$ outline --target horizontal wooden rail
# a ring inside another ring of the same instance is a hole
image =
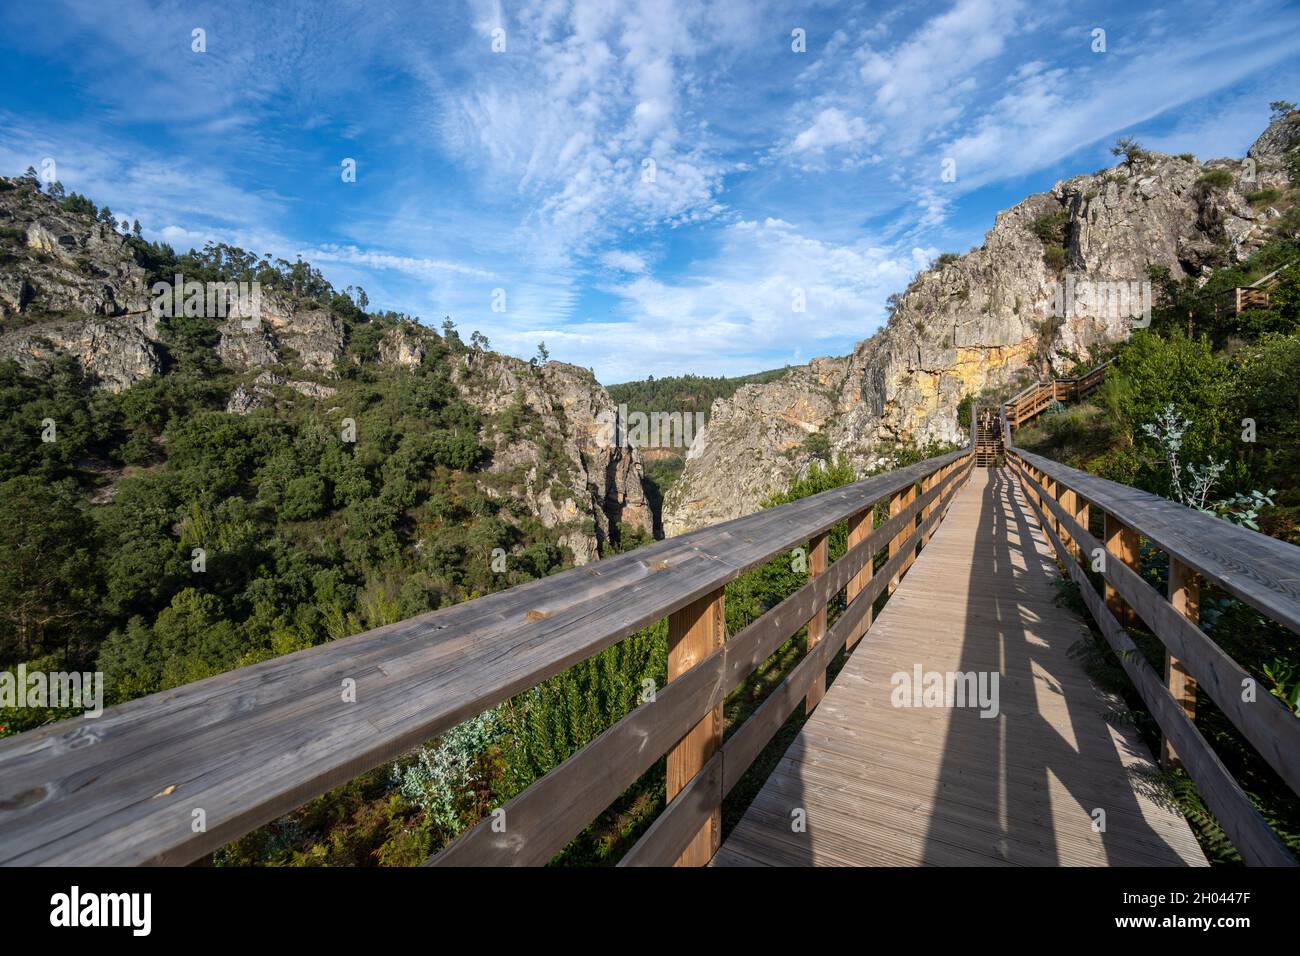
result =
[[[916,514],[946,490],[950,495],[970,471],[964,466],[873,531],[818,576],[735,635],[679,678],[502,807],[507,824],[503,831],[490,816],[460,836],[429,862],[434,865],[539,865],[548,861],[633,783],[673,744],[742,682],[848,583],[900,530],[912,526],[911,546],[915,547],[921,532],[914,527]],[[815,675],[822,673],[849,631],[857,625],[906,555],[901,550],[858,594],[824,640],[795,667],[810,678],[798,686],[801,701]],[[761,707],[722,748],[734,753],[736,738],[753,726],[764,726]],[[677,799],[692,806],[696,798],[684,788]],[[789,715],[761,739],[760,750]],[[728,775],[736,764],[734,759],[726,762]]]
[[[721,750],[663,811],[652,826],[620,862],[620,866],[661,865],[674,859],[702,818],[699,788],[706,788],[718,803],[743,777],[760,753],[778,732],[857,627],[896,570],[901,569],[911,549],[899,550],[837,619],[824,639],[811,650],[725,743]],[[964,465],[956,481],[952,482],[938,509],[913,530],[909,538],[910,549],[919,544],[971,471],[971,465]]]
[[[748,571],[932,475],[968,458],[962,450],[471,601],[108,708],[98,719],[70,719],[0,741],[0,864],[176,865],[190,862],[562,671],[718,589]],[[656,695],[699,720],[702,705],[716,700],[718,676],[705,669],[698,676],[689,671]],[[612,728],[607,733],[630,733],[631,749],[651,745],[641,730],[671,745],[678,726],[666,720],[663,727]],[[817,596],[846,577],[832,568],[817,581]],[[551,809],[514,807],[534,815],[541,830]],[[812,615],[797,616],[787,607],[794,632]],[[918,512],[913,510],[885,528],[894,532]],[[883,531],[864,542],[858,553],[885,539]],[[586,781],[592,803],[601,783]]]
[[[1140,654],[1115,612],[1129,607],[1168,648],[1166,670],[1185,696],[1189,674],[1291,788],[1300,791],[1300,721],[1279,701],[1261,688],[1253,696],[1242,693],[1255,680],[1212,641],[1185,611],[1155,591],[1129,563],[1131,555],[1106,548],[1079,519],[1090,505],[1101,509],[1109,524],[1148,536],[1180,571],[1171,591],[1183,603],[1192,570],[1291,629],[1300,624],[1300,549],[1155,496],[1072,469],[1013,447],[1007,457],[1068,575],[1078,584],[1085,603],[1181,763],[1190,774],[1227,835],[1247,862],[1260,865],[1296,865],[1295,858],[1264,820],[1193,724],[1194,701],[1176,695]],[[1120,600],[1105,601],[1088,578],[1081,562],[1101,566],[1101,577]]]

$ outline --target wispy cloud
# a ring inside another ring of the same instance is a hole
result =
[[[373,305],[481,329],[499,346],[530,354],[544,336],[554,356],[593,367],[605,381],[668,371],[739,372],[847,349],[881,325],[885,301],[938,251],[975,245],[996,211],[1025,192],[1109,160],[1105,147],[1117,134],[1135,132],[1150,146],[1207,155],[1242,152],[1262,126],[1270,98],[1300,99],[1300,13],[1280,0],[1136,10],[1127,4],[960,0],[929,9],[899,1],[877,10],[831,0],[796,9],[767,0],[537,0],[377,6],[353,0],[324,5],[235,3],[202,10],[159,0],[56,0],[43,7],[9,4],[0,11],[0,67],[8,87],[0,119],[0,165],[9,173],[51,156],[64,183],[178,246],[221,240],[286,258],[307,257],[339,285],[365,285]],[[355,183],[339,177],[345,157],[358,164]],[[193,29],[205,30],[206,52],[191,50]],[[806,52],[793,49],[794,28],[805,31]]]

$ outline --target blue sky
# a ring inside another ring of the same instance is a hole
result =
[[[53,0],[43,4],[4,4],[0,19],[0,169],[9,175],[53,158],[60,181],[181,249],[212,239],[318,265],[336,286],[362,285],[372,304],[486,333],[495,348],[527,357],[544,338],[553,357],[593,368],[602,382],[676,373],[738,374],[845,352],[883,324],[885,300],[938,253],[978,246],[997,211],[1061,178],[1112,164],[1107,148],[1119,135],[1134,134],[1150,149],[1239,157],[1267,123],[1269,100],[1300,100],[1300,8],[1283,2],[1138,4],[972,0],[935,4],[708,2],[360,2],[209,4]],[[356,160],[356,182],[343,182],[341,163]],[[194,29],[206,31],[206,52],[192,51]],[[795,29],[805,31],[806,52],[793,50]],[[942,178],[945,158],[955,160],[955,181]],[[1093,51],[1097,29],[1105,30],[1105,52]],[[492,310],[496,289],[504,290],[504,311]]]

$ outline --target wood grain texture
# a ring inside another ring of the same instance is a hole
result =
[[[1079,565],[1070,560],[1066,548],[1050,527],[1043,527],[1067,572],[1079,587],[1083,600],[1151,714],[1177,751],[1208,807],[1234,846],[1248,865],[1296,867],[1297,861],[1285,844],[1273,831],[1189,718],[1094,589]],[[1124,567],[1111,561],[1108,566]],[[1045,513],[1039,510],[1040,522]]]
[[[1148,790],[1154,763],[1132,730],[1109,723],[1104,714],[1114,703],[1094,687],[1067,649],[1085,633],[1081,622],[1057,604],[1051,552],[1016,485],[1002,471],[975,469],[943,520],[750,807],[713,860],[713,865],[1204,865],[1205,860],[1185,820]],[[985,719],[973,708],[893,706],[894,674],[912,675],[917,664],[935,672],[999,672],[999,716]],[[806,813],[807,831],[792,831],[792,809]],[[1094,810],[1105,810],[1105,831],[1094,828]]]
[[[1109,512],[1104,512],[1105,549],[1108,560],[1119,560],[1136,573],[1140,570],[1140,539],[1138,533]],[[1107,580],[1104,593],[1107,606],[1120,624],[1125,627],[1132,627],[1139,623],[1133,608],[1121,596]]]
[[[828,560],[828,534],[822,534],[813,539],[810,546],[808,568],[810,579],[814,579],[826,572]],[[827,619],[826,604],[822,603],[807,622],[805,653],[811,652],[825,635]],[[806,713],[812,713],[825,691],[825,671],[816,676],[810,684],[805,700]]]
[[[1199,623],[1200,589],[1198,575],[1176,558],[1171,558],[1168,579],[1168,596],[1172,608],[1194,625]],[[1194,721],[1196,712],[1196,682],[1183,664],[1169,651],[1165,651],[1165,680],[1171,694],[1178,703],[1189,720]],[[1163,742],[1162,763],[1171,769],[1182,766],[1171,743],[1166,736]]]
[[[851,550],[871,533],[874,517],[874,509],[867,509],[850,518],[848,524],[848,534],[847,547]],[[874,552],[849,582],[845,590],[846,602],[851,603],[871,579],[874,572]],[[872,616],[869,609],[855,634],[850,635],[846,646],[851,649],[871,625]],[[946,469],[939,479],[941,484],[946,476]]]
[[[1203,577],[1296,633],[1300,633],[1300,548],[1149,493],[1082,472],[1015,447],[1024,462],[1068,486],[1126,526],[1136,529],[1158,548],[1177,557]]]
[[[681,678],[702,661],[721,650],[725,643],[725,594],[721,589],[670,615],[668,622],[668,684]],[[671,802],[721,748],[724,727],[723,708],[720,702],[705,712],[697,724],[667,753],[666,798]],[[682,866],[703,866],[713,856],[720,844],[721,826],[721,795],[693,839],[688,841],[676,864]]]
[[[1124,562],[1111,559],[1106,562],[1104,580],[1152,631],[1261,755],[1293,790],[1300,793],[1300,762],[1294,758],[1300,751],[1300,723],[1282,703],[1271,695],[1257,695],[1255,700],[1243,700],[1242,689],[1253,678],[1193,623]],[[1072,518],[1058,510],[1057,518],[1066,522],[1088,552],[1101,545],[1087,530],[1072,523]],[[1035,479],[1025,471],[1020,476],[1027,487],[1033,488]],[[1044,498],[1045,506],[1060,508],[1055,502]],[[1010,463],[1018,468],[1020,463],[1013,457]]]
[[[967,455],[961,451],[568,571],[486,597],[109,708],[100,718],[68,720],[0,741],[0,864],[186,864],[533,686],[719,588],[743,573],[859,512],[866,506]],[[191,812],[198,807],[206,812],[207,831],[193,833]],[[343,681],[355,681],[355,703],[344,700]]]

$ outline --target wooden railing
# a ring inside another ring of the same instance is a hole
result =
[[[1003,414],[1012,430],[1035,417],[1056,402],[1083,398],[1098,388],[1107,375],[1111,360],[1075,378],[1056,379],[1032,384],[1003,404]]]
[[[573,756],[462,835],[429,862],[437,864],[545,864],[666,753],[669,804],[621,862],[628,864],[704,863],[718,846],[721,802],[802,700],[810,710],[821,697],[828,665],[841,647],[853,647],[870,625],[873,601],[895,587],[971,472],[973,453],[966,449],[422,616],[115,706],[96,719],[74,718],[0,741],[0,864],[182,864],[196,859],[568,668],[662,618],[668,617],[668,684]],[[806,543],[810,552],[808,583],[734,636],[724,634],[724,586],[750,569]],[[729,692],[807,624],[807,654],[743,724],[723,742],[722,705]],[[828,566],[828,533],[840,522],[848,522],[848,552]],[[827,603],[843,590],[847,604],[828,629]],[[887,502],[889,518],[874,528],[874,507]]]
[[[1300,794],[1300,719],[1216,645],[1198,626],[1201,580],[1207,581],[1295,633],[1300,633],[1300,549],[1143,491],[1102,479],[1009,445],[1006,455],[1070,579],[1076,582],[1092,616],[1164,735],[1164,763],[1184,766],[1223,829],[1247,864],[1295,865],[1295,858],[1266,822],[1194,725],[1198,685],[1289,787]],[[1162,597],[1139,574],[1141,537],[1169,556],[1168,593]],[[1138,650],[1126,629],[1141,622],[1166,648],[1163,676],[1157,674]],[[1093,509],[1102,513],[1104,543],[1088,530]],[[1095,589],[1084,567],[1094,568],[1104,581],[1102,594]]]

